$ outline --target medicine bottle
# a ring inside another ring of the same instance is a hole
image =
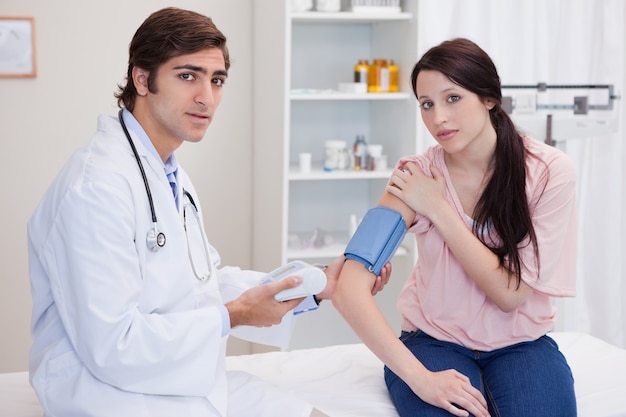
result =
[[[399,90],[399,86],[398,67],[394,62],[393,60],[390,60],[388,65],[389,73],[389,92],[398,92]]]
[[[369,61],[364,59],[360,59],[357,64],[354,68],[354,83],[368,83]]]
[[[364,135],[357,135],[356,139],[353,146],[354,162],[354,169],[358,171],[359,170],[367,170],[367,144]]]
[[[373,64],[370,68],[369,77],[368,88],[368,92],[389,92],[389,70],[387,62],[385,59],[374,59]]]

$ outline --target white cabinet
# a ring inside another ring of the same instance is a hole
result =
[[[290,13],[288,0],[267,2],[254,1],[253,133],[254,137],[253,232],[253,268],[267,271],[292,259],[300,259],[312,262],[326,262],[341,254],[349,238],[350,215],[362,217],[368,209],[376,205],[391,171],[322,171],[325,140],[345,140],[350,148],[358,134],[364,135],[368,144],[381,144],[391,169],[400,156],[417,152],[417,110],[409,81],[410,71],[417,58],[416,2],[406,2],[409,9],[395,14],[369,14],[346,12],[316,12]],[[337,92],[339,83],[353,81],[353,68],[360,58],[371,61],[375,58],[393,59],[399,68],[400,92],[394,93],[347,94]],[[407,245],[402,247],[394,259],[394,281],[400,286],[414,262],[414,252],[408,238]],[[302,152],[312,153],[312,171],[307,174],[299,173],[297,156]],[[390,288],[389,301],[384,307],[394,314],[397,289]],[[302,320],[321,320],[317,312]],[[328,343],[349,341],[334,337]],[[314,345],[324,344],[316,334]]]

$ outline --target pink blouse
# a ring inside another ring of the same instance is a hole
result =
[[[409,331],[421,330],[437,339],[452,342],[474,350],[489,351],[516,343],[537,339],[552,329],[556,313],[550,297],[571,297],[575,295],[576,272],[576,174],[572,161],[560,150],[530,138],[525,138],[526,147],[538,158],[527,157],[526,189],[540,254],[540,263],[538,272],[533,246],[529,245],[521,249],[523,281],[534,289],[524,304],[514,311],[507,313],[501,311],[467,275],[438,232],[428,218],[418,215],[409,231],[415,234],[418,252],[418,261],[401,292],[397,303],[402,315],[402,330]],[[472,222],[465,214],[452,184],[444,160],[444,150],[439,146],[433,146],[422,155],[405,157],[398,164],[414,161],[430,176],[430,164],[438,167],[445,177],[448,201],[471,230]]]

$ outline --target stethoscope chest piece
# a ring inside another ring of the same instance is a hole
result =
[[[148,248],[153,252],[156,252],[166,244],[166,238],[164,233],[158,231],[158,230],[155,224],[153,227],[149,229],[147,235],[146,240]]]

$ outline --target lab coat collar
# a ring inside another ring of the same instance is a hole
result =
[[[123,119],[140,156],[144,159],[153,171],[166,183],[170,183],[169,175],[174,173],[174,182],[180,185],[178,190],[182,190],[178,178],[178,165],[176,157],[173,152],[165,163],[162,160],[154,145],[143,128],[131,112],[126,109],[122,109],[122,115]],[[179,196],[174,196],[175,207],[180,213],[180,202],[181,200]],[[182,193],[179,191],[178,194]]]
[[[160,162],[161,158],[156,149],[143,128],[139,123],[131,112],[126,109],[123,109],[123,118],[130,132],[134,132],[148,151]],[[178,166],[177,160],[175,155],[173,152],[164,164],[162,163],[166,175],[177,172]]]

